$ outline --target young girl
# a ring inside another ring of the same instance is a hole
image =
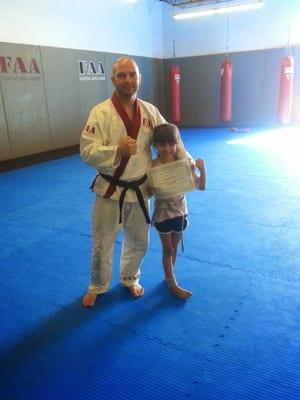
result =
[[[183,232],[186,228],[188,224],[187,217],[187,207],[184,193],[167,199],[155,199],[154,206],[153,222],[159,233],[163,249],[162,259],[166,282],[169,289],[173,294],[182,299],[186,299],[193,295],[191,291],[183,289],[178,284],[174,272],[174,267],[176,259],[178,246]],[[176,126],[172,124],[162,124],[155,128],[153,134],[153,143],[157,150],[158,156],[152,162],[152,168],[162,164],[170,163],[178,160],[177,151],[177,145],[180,140],[180,135]],[[204,191],[206,184],[206,172],[203,160],[197,159],[195,164],[190,159],[191,168],[195,183],[195,187]],[[195,165],[199,169],[200,177],[195,172]],[[150,187],[150,191],[154,191]]]

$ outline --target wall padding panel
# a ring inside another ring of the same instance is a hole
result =
[[[223,58],[221,55],[216,55],[215,57],[207,56],[202,57],[198,59],[196,63],[197,73],[197,78],[196,87],[199,94],[198,114],[198,125],[201,125],[201,123],[205,126],[210,125],[212,121],[216,121],[219,117],[220,107],[219,95],[220,91],[220,68]],[[213,97],[216,101],[208,101],[208,94]]]
[[[3,97],[1,87],[1,81],[0,84],[0,161],[12,157],[10,145],[8,135],[4,110]]]
[[[15,158],[22,156],[45,151],[51,147],[51,139],[47,108],[42,73],[39,47],[8,44],[1,44],[0,62],[1,70],[0,76],[3,99],[8,133],[11,146],[11,155]],[[8,159],[10,154],[7,154]]]
[[[164,90],[160,90],[164,87],[164,71],[163,60],[153,60],[150,64],[149,59],[142,57],[134,57],[135,61],[138,63],[142,77],[141,82],[139,93],[139,97],[147,100],[152,101],[148,99],[156,99],[155,103],[159,109],[161,113],[165,116],[165,99]],[[153,79],[151,84],[149,84],[149,77],[153,77],[154,75],[155,79]]]
[[[255,121],[261,121],[265,120],[266,112],[264,99],[266,90],[268,90],[266,78],[266,72],[265,68],[266,54],[265,52],[250,52],[243,54],[233,54],[230,58],[233,64],[233,121],[237,124],[249,123],[251,120],[255,125]],[[274,123],[275,113],[270,120],[270,123]],[[272,100],[272,106],[274,105],[274,101],[276,98]],[[277,82],[273,81],[276,86]],[[272,75],[274,78],[274,72]]]
[[[77,55],[78,59],[85,61],[85,70],[81,77],[80,84],[80,112],[82,123],[81,131],[87,119],[90,110],[95,105],[107,98],[112,93],[108,93],[108,83],[111,73],[107,71],[105,59],[105,53],[89,51],[78,51]],[[101,74],[101,68],[103,68],[103,74]],[[96,73],[91,73],[95,69]],[[90,79],[82,79],[84,78],[92,78]]]
[[[51,131],[52,141],[52,149],[70,146],[78,143],[82,126],[82,122],[80,112],[80,98],[79,77],[77,61],[77,55],[75,50],[68,50],[52,48],[41,48],[45,87]]]

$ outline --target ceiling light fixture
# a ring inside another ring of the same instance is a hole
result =
[[[193,18],[219,14],[223,14],[241,11],[255,9],[259,8],[264,5],[264,0],[248,0],[244,1],[225,1],[213,4],[209,4],[204,6],[197,7],[198,11],[187,12],[174,15],[174,19],[178,20],[185,19]]]

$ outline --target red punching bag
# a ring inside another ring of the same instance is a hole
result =
[[[170,118],[171,122],[176,123],[182,122],[181,121],[181,114],[180,93],[180,70],[179,66],[172,65],[170,71]]]
[[[223,122],[227,122],[231,121],[232,117],[232,69],[233,69],[231,61],[226,57],[221,66],[221,82],[220,105],[220,120]]]
[[[285,56],[287,57],[282,58],[281,62],[280,85],[279,94],[278,115],[278,119],[280,123],[284,124],[288,124],[290,121],[292,105],[293,91],[294,66],[294,58],[290,56]]]

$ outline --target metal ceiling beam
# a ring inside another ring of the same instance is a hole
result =
[[[169,5],[176,6],[180,6],[193,5],[198,5],[202,3],[206,0],[159,0],[168,3]]]
[[[220,5],[224,4],[225,3],[229,4],[235,1],[236,0],[159,0],[165,2],[172,6],[180,8],[186,8],[200,6]]]

